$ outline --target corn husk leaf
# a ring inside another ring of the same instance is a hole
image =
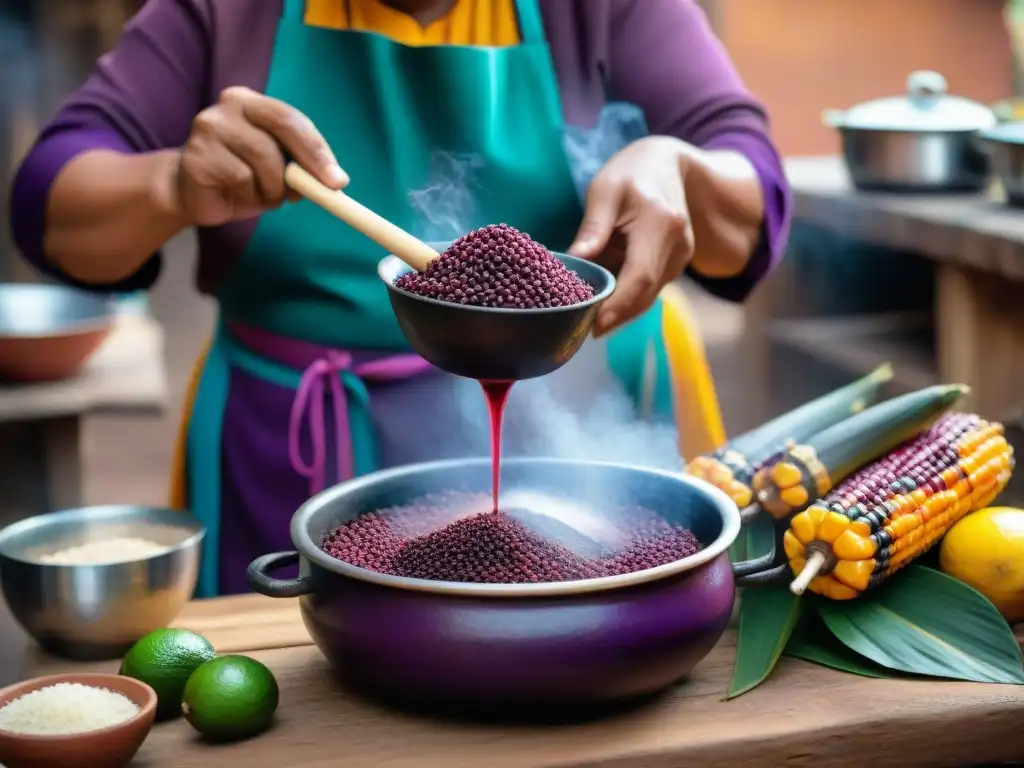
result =
[[[839,641],[856,653],[887,669],[916,675],[978,682],[1024,684],[1024,666],[1019,645],[1009,625],[985,597],[969,586],[938,571],[914,564],[888,582],[859,599],[848,601],[820,601],[818,611],[826,626]]]
[[[804,611],[804,616],[794,631],[784,651],[784,655],[797,658],[836,670],[873,678],[890,678],[902,675],[885,668],[860,655],[843,644],[829,631],[818,614],[815,607]]]
[[[793,595],[785,585],[745,589],[741,600],[737,636],[737,650],[733,674],[726,699],[731,699],[751,690],[765,680],[775,666],[800,618],[804,602],[801,598]]]

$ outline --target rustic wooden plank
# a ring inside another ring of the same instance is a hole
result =
[[[112,333],[78,375],[67,380],[44,384],[0,386],[0,422],[51,419],[97,411],[116,412],[145,412],[160,413],[170,401],[164,358],[164,337],[162,327],[152,318],[128,314],[117,319]]]
[[[312,644],[301,618],[297,599],[275,599],[257,595],[242,595],[191,602],[171,625],[192,630],[206,637],[220,653],[246,653],[257,650],[282,648]],[[23,677],[27,678],[70,671],[93,672],[117,672],[119,660],[83,663],[71,662],[47,654],[31,644],[22,667]]]
[[[274,671],[282,692],[277,726],[259,738],[231,745],[209,746],[198,739],[185,722],[157,725],[133,765],[206,768],[216,758],[256,768],[286,764],[296,768],[375,767],[380,768],[443,768],[671,768],[700,765],[704,768],[776,768],[782,764],[794,768],[886,768],[941,768],[1024,758],[1024,743],[1018,737],[1024,710],[1024,687],[944,682],[867,679],[786,658],[764,686],[731,702],[722,701],[733,664],[735,638],[730,632],[687,681],[659,700],[625,714],[585,724],[553,727],[465,724],[395,713],[347,691],[331,677],[326,661],[314,647],[305,646],[252,653]]]
[[[1015,281],[1024,281],[1024,218],[1019,210],[1009,208],[993,195],[907,195],[857,192],[853,189],[841,159],[837,157],[790,158],[786,163],[786,172],[794,192],[796,217],[862,240],[926,256],[937,261],[948,261]]]
[[[938,351],[940,374],[943,380],[967,383],[973,388],[963,407],[977,408],[983,416],[995,419],[1004,419],[1024,408],[1024,354],[1024,307],[1019,298],[1020,286],[987,274],[965,269],[955,264],[939,265],[936,304],[942,309],[936,313]]]
[[[221,652],[245,652],[269,665],[281,685],[281,705],[277,725],[258,739],[215,747],[204,742],[181,720],[156,727],[133,765],[205,768],[211,759],[226,758],[254,768],[286,764],[299,768],[343,767],[428,768],[455,765],[465,768],[671,768],[681,766],[771,768],[784,764],[798,768],[874,766],[878,768],[944,767],[1024,758],[1024,745],[1015,737],[1024,708],[1023,687],[903,680],[880,681],[835,672],[787,658],[764,686],[734,701],[722,702],[735,655],[735,637],[731,629],[689,680],[652,704],[598,722],[557,728],[456,723],[400,714],[364,699],[338,684],[302,626],[297,601],[247,595],[194,602],[175,623],[207,635]],[[68,671],[115,671],[118,663],[80,664],[41,658],[34,653],[27,663],[31,675]],[[1017,635],[1024,642],[1023,625]]]

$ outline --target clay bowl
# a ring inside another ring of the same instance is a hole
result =
[[[615,287],[615,276],[598,264],[560,253],[552,253],[594,289],[594,298],[576,305],[539,309],[505,309],[461,305],[418,296],[395,287],[394,281],[412,270],[393,255],[381,260],[377,273],[387,288],[392,308],[401,329],[413,350],[437,368],[456,375],[483,380],[521,380],[545,375],[558,369],[573,357],[586,339],[595,321],[600,304],[611,295]],[[435,250],[442,253],[451,243],[430,243]]]
[[[691,529],[705,548],[673,563],[630,574],[559,583],[483,584],[432,581],[381,574],[345,563],[324,553],[319,545],[326,533],[361,514],[445,491],[489,492],[491,480],[490,458],[417,463],[370,474],[328,489],[308,501],[292,517],[291,536],[296,551],[264,555],[249,566],[249,582],[255,591],[273,597],[300,597],[300,610],[314,642],[345,680],[390,702],[516,717],[528,713],[583,711],[628,703],[662,691],[688,675],[719,640],[732,614],[736,585],[754,585],[774,577],[775,553],[745,563],[730,563],[727,551],[741,529],[737,507],[724,493],[704,482],[685,475],[613,463],[512,457],[502,462],[502,494],[520,490],[565,496],[599,508],[626,503],[642,506]],[[300,563],[298,578],[275,578],[274,569]]]
[[[13,685],[0,691],[0,708],[32,691],[60,683],[75,683],[103,688],[120,693],[133,701],[141,710],[136,716],[122,723],[103,729],[77,734],[53,736],[23,735],[0,730],[0,764],[8,768],[120,768],[130,762],[146,738],[154,721],[157,702],[156,693],[150,686],[131,678],[110,674],[86,673],[71,673],[36,678]]]
[[[0,289],[0,380],[21,383],[39,383],[64,379],[74,375],[103,342],[111,331],[115,315],[112,305],[107,299],[62,286],[39,284],[1,284]]]

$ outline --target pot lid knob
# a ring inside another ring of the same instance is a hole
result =
[[[942,98],[946,94],[948,85],[946,79],[939,72],[921,70],[910,73],[907,79],[907,90],[910,101],[919,109],[930,109],[937,105]]]

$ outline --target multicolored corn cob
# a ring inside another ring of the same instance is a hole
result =
[[[863,410],[878,400],[885,385],[893,376],[892,366],[884,364],[871,373],[841,388],[813,400],[766,423],[730,441],[712,453],[695,458],[687,466],[686,473],[711,483],[728,494],[739,507],[746,507],[753,499],[752,480],[757,471],[776,463],[788,449],[822,431]]]
[[[957,413],[945,416],[927,431],[879,461],[859,471],[820,500],[793,517],[782,541],[795,579],[790,588],[799,595],[806,589],[834,600],[852,599],[881,583],[928,550],[963,516],[989,505],[1008,483],[1014,466],[1013,451],[1005,439],[1002,425],[968,414]]]

